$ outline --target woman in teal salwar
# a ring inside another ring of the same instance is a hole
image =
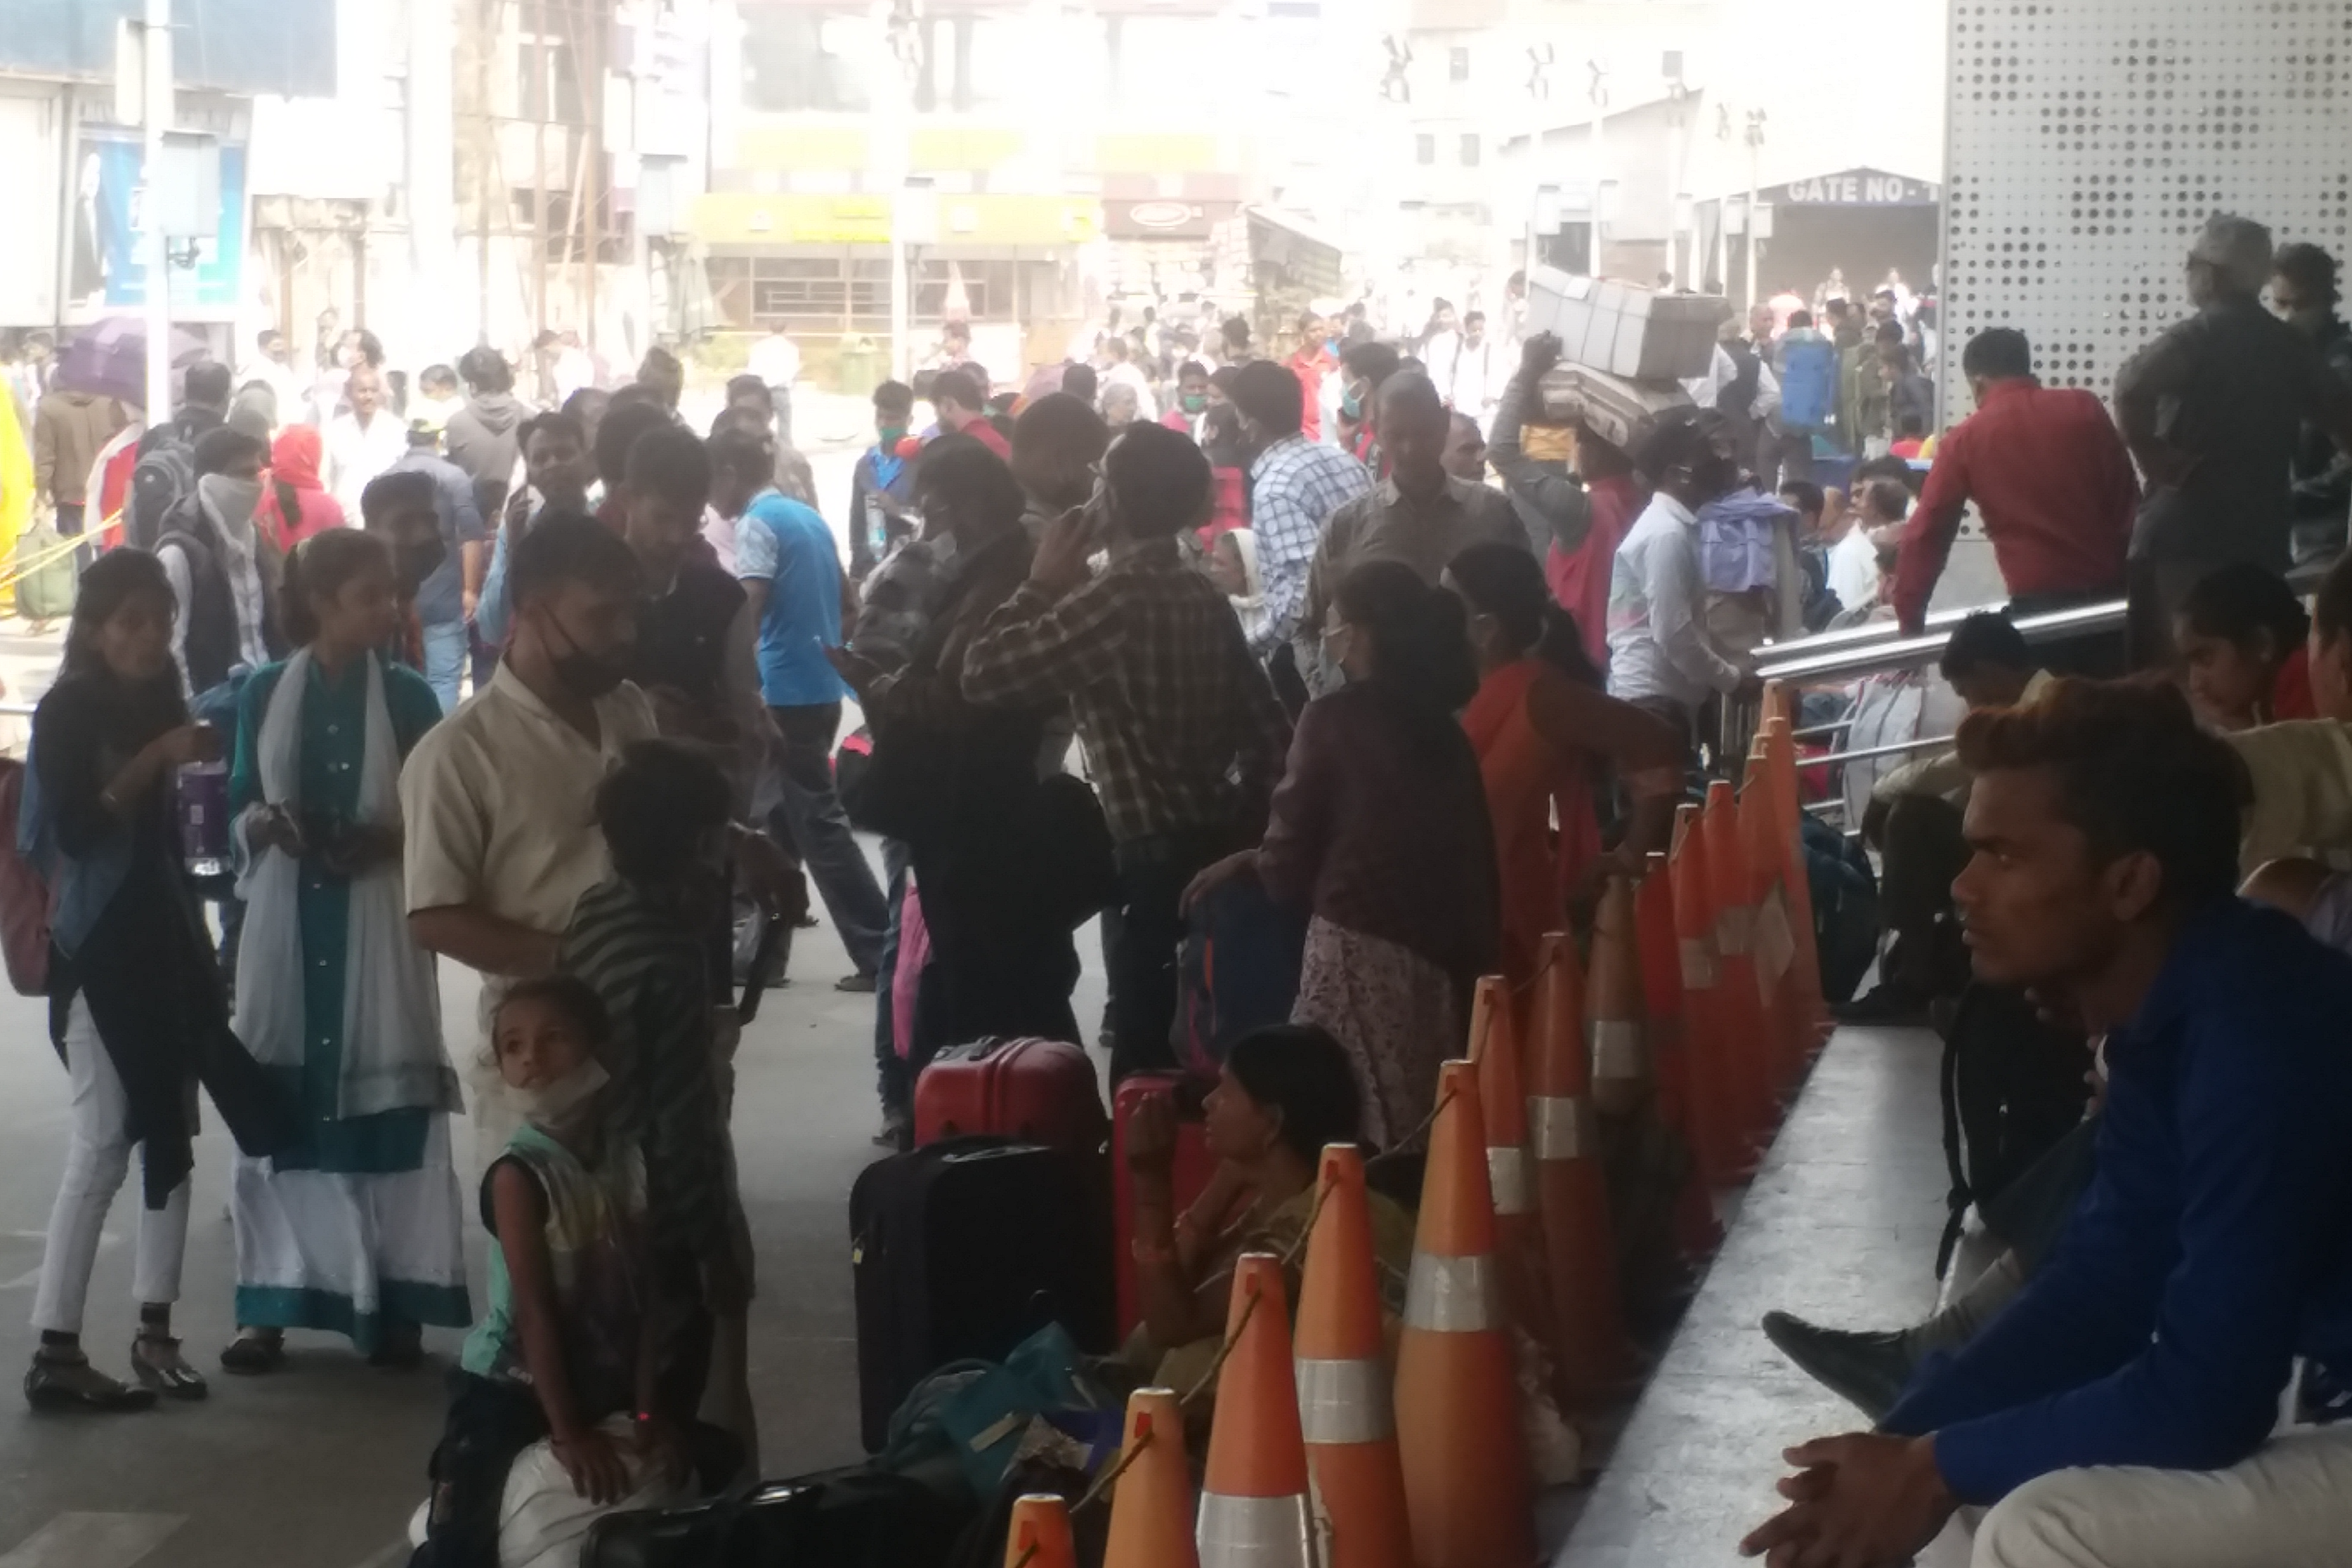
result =
[[[467,1327],[472,1321],[463,1277],[461,1200],[452,1164],[447,1121],[462,1101],[443,1046],[433,960],[408,937],[402,891],[398,773],[403,759],[442,711],[422,678],[380,656],[398,624],[393,557],[381,540],[355,530],[331,530],[306,541],[289,559],[281,599],[297,654],[255,673],[242,694],[231,785],[247,920],[238,959],[236,1029],[253,1054],[299,1095],[307,1134],[292,1151],[265,1161],[238,1157],[232,1176],[240,1333],[221,1358],[231,1372],[268,1372],[283,1363],[286,1329],[340,1331],[378,1363],[413,1364],[424,1325]]]

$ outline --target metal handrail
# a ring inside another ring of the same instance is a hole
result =
[[[1918,668],[1937,661],[1949,640],[1947,635],[1931,633],[1825,650],[1801,651],[1795,644],[1784,645],[1782,654],[1758,659],[1756,674],[1766,681],[1833,679],[1888,670]],[[2014,624],[2030,646],[2122,628],[2126,618],[2126,601],[2120,598],[2021,617]]]

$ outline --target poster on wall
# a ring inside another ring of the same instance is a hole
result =
[[[78,155],[68,269],[68,298],[71,310],[96,313],[144,307],[147,297],[147,268],[142,242],[144,149],[138,140],[85,137]],[[246,240],[246,148],[224,143],[219,149],[219,208],[216,235],[209,238],[172,241],[181,258],[170,267],[170,299],[174,314],[194,318],[228,318],[236,310]],[[193,249],[193,264],[182,265]]]

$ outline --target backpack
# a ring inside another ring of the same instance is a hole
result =
[[[132,471],[130,495],[125,505],[125,543],[152,552],[161,537],[164,518],[175,503],[196,490],[194,448],[176,426],[166,425],[150,433]]]
[[[1788,341],[1782,353],[1780,418],[1786,429],[1810,431],[1829,426],[1835,405],[1837,355],[1834,347],[1825,339],[1816,336]]]
[[[1193,905],[1180,954],[1181,1014],[1178,1054],[1187,1070],[1214,1076],[1235,1041],[1257,1028],[1288,1022],[1299,984],[1307,921],[1298,913],[1275,903],[1254,880],[1236,879]]]
[[[1867,858],[1858,843],[1825,824],[1813,813],[1802,813],[1800,819],[1822,996],[1832,1004],[1850,1001],[1875,958],[1880,922],[1876,885]]]
[[[75,552],[57,531],[52,519],[45,515],[40,521],[24,531],[16,542],[12,563],[16,575],[15,593],[16,612],[28,621],[48,621],[70,616],[77,586]]]
[[[26,762],[0,756],[0,952],[12,987],[22,996],[42,996],[47,994],[51,924],[56,908],[55,892],[24,848],[20,823],[27,771]]]
[[[2081,1122],[2089,1093],[2084,1077],[2093,1059],[2083,1036],[2045,1022],[2021,991],[1971,982],[1963,991],[1945,1044],[1941,1068],[1942,1136],[1950,1185],[1948,1221],[1938,1247],[1936,1271],[1942,1278],[1969,1208],[1992,1200]]]

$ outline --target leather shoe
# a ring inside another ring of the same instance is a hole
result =
[[[1843,1331],[1816,1326],[1787,1313],[1766,1312],[1760,1323],[1767,1339],[1804,1373],[1877,1422],[1900,1398],[1916,1363],[1914,1354],[1901,1332]]]

